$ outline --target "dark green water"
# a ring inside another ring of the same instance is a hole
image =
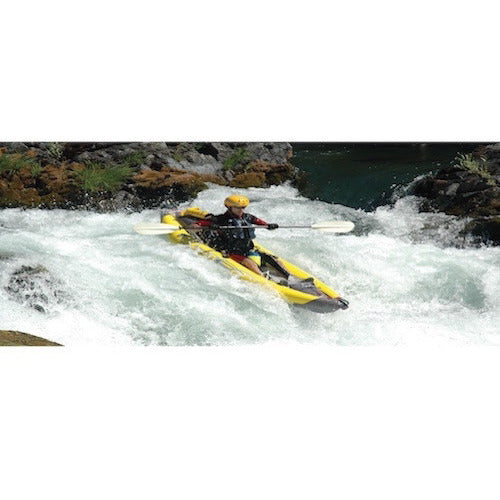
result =
[[[435,171],[442,167],[450,165],[459,153],[470,153],[481,144],[475,143],[304,143],[292,143],[294,154],[292,163],[308,173],[307,184],[302,193],[307,197],[367,210],[389,203],[395,188],[409,184],[418,176]]]

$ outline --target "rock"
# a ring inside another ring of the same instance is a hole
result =
[[[160,203],[166,200],[185,201],[195,196],[199,192],[207,187],[204,181],[200,175],[185,172],[165,167],[159,171],[143,171],[135,175],[134,180],[137,186],[137,191],[144,199],[155,200]]]
[[[43,338],[19,332],[7,330],[0,330],[0,346],[60,346],[62,345],[48,340]]]
[[[254,161],[259,161],[277,165],[287,165],[293,156],[293,149],[289,143],[277,143],[269,142],[267,143],[250,143],[247,147]]]
[[[236,175],[231,181],[230,184],[231,187],[240,188],[256,187],[260,187],[264,186],[266,179],[266,175],[262,172],[249,172]]]
[[[104,199],[98,198],[90,200],[88,204],[89,208],[96,209],[100,212],[127,211],[141,210],[145,208],[145,205],[143,201],[138,195],[128,191],[122,190],[118,192],[113,197]]]
[[[420,205],[420,211],[440,211],[452,215],[475,219],[466,226],[465,233],[473,236],[476,241],[486,242],[496,245],[500,244],[500,239],[498,233],[497,218],[500,214],[500,171],[496,164],[496,158],[500,158],[500,144],[479,148],[474,155],[465,156],[457,160],[457,164],[439,170],[435,175],[426,177],[417,182],[413,187],[412,193],[423,198]]]
[[[500,159],[500,143],[496,143],[496,144],[489,145],[484,148],[484,153],[487,158],[491,160],[492,159]]]
[[[458,189],[455,193],[459,194],[483,191],[483,190],[487,190],[490,186],[484,179],[475,177],[477,178],[470,178],[460,183]]]
[[[289,163],[277,163],[279,164],[265,162],[260,160],[251,162],[244,168],[244,172],[246,173],[250,172],[263,173],[265,177],[265,185],[267,186],[280,184],[287,181],[296,181],[298,170]]]
[[[463,235],[472,235],[472,236],[476,243],[491,244],[500,245],[500,217],[492,217],[490,218],[479,218],[468,223],[462,232]]]
[[[287,181],[296,181],[298,170],[289,163],[283,163],[277,164],[269,163],[259,160],[250,162],[244,166],[237,168],[234,172],[234,176],[230,182],[230,186],[243,188],[252,187],[266,187],[283,183]]]
[[[64,302],[68,299],[68,295],[62,288],[62,284],[57,280],[51,276],[47,269],[40,265],[35,267],[29,266],[24,266],[13,272],[5,289],[10,296],[19,303],[24,304],[40,312],[45,313],[55,304]]]
[[[459,183],[453,183],[447,187],[446,192],[445,191],[446,196],[452,196],[456,195],[458,189],[460,185]]]
[[[4,152],[17,153],[24,153],[30,150],[31,149],[28,145],[28,144],[20,142],[0,142],[0,150],[1,148]]]
[[[293,149],[289,143],[191,143],[183,142],[171,143],[163,142],[105,143],[52,143],[33,142],[29,143],[0,143],[0,154],[26,156],[26,165],[13,171],[0,168],[0,207],[83,208],[101,211],[155,207],[187,201],[211,183],[244,187],[265,187],[289,181],[299,184],[300,171],[290,164]],[[133,173],[117,180],[88,183],[88,176],[111,170],[124,172],[128,170]]]
[[[197,146],[195,146],[198,152],[203,155],[212,157],[216,160],[218,160],[218,151],[214,146],[213,144],[209,143],[201,143]]]
[[[86,159],[90,159],[92,161],[97,161],[104,156],[108,157],[112,155],[111,151],[119,150],[122,145],[131,144],[129,143],[118,143],[104,142],[100,143],[98,142],[94,143],[88,142],[72,142],[64,144],[64,160],[71,161],[82,162]],[[108,148],[110,152],[105,152]]]
[[[245,152],[247,162],[259,161],[274,164],[286,165],[292,157],[293,153],[293,149],[289,143],[257,143],[212,143],[213,149],[217,150],[216,159],[223,164],[231,158],[238,154],[238,152]]]

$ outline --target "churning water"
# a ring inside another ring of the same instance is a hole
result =
[[[464,223],[444,214],[418,214],[415,198],[404,196],[392,206],[382,206],[371,212],[303,197],[291,186],[284,185],[265,189],[239,190],[251,199],[250,212],[269,221],[284,224],[299,224],[325,220],[352,220],[357,226],[351,234],[337,235],[308,230],[279,229],[275,231],[258,230],[257,241],[321,279],[351,302],[348,310],[324,315],[292,308],[272,291],[236,278],[224,267],[197,254],[188,247],[169,243],[165,236],[140,236],[131,227],[138,222],[159,222],[160,211],[147,210],[137,213],[101,214],[83,211],[6,209],[0,212],[0,328],[22,331],[68,345],[91,344],[182,345],[243,345],[272,342],[356,345],[389,344],[500,344],[500,293],[500,248],[461,248],[454,245],[457,232]],[[231,192],[229,188],[213,185],[191,204],[215,213],[221,212],[223,198]],[[13,277],[22,269],[35,269],[24,289],[12,287]]]

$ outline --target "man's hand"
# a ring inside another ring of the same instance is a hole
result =
[[[279,226],[279,225],[275,223],[271,223],[267,225],[267,229],[270,230],[274,230],[278,228]]]

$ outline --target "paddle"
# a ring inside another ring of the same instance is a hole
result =
[[[319,222],[308,225],[280,225],[279,228],[290,229],[312,229],[324,232],[339,233],[346,233],[352,231],[354,227],[353,223],[349,221],[326,221],[322,222]],[[179,226],[175,225],[160,223],[141,223],[134,226],[134,229],[137,233],[147,235],[153,235],[168,234],[183,228]],[[223,229],[232,230],[241,229],[241,227],[231,226],[218,226],[217,229]],[[268,227],[264,225],[256,225],[252,226],[244,226],[244,228],[263,229]],[[200,230],[209,229],[210,225],[205,227],[193,228],[189,228],[189,230]]]

